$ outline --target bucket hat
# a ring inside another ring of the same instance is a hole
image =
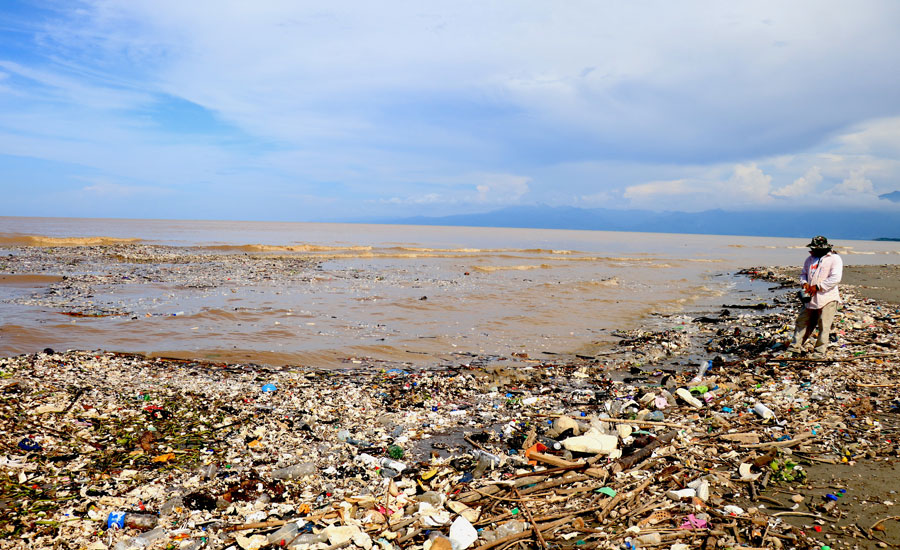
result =
[[[806,247],[813,249],[831,249],[832,245],[828,243],[826,237],[820,235],[813,238],[810,243]]]

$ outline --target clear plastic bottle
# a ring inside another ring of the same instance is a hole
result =
[[[380,460],[380,465],[384,468],[389,468],[394,470],[398,472],[401,472],[407,468],[407,465],[405,463],[385,457]]]
[[[292,544],[290,544],[289,548],[299,547],[305,545],[310,545],[320,543],[328,542],[328,538],[323,531],[322,533],[317,534],[309,533],[303,534],[296,538]]]
[[[526,528],[525,522],[513,520],[499,526],[495,531],[498,540],[508,536],[524,532]]]
[[[276,531],[268,536],[267,544],[274,544],[281,547],[285,546],[292,542],[299,534],[300,526],[297,522],[291,522],[285,524]]]
[[[161,505],[159,510],[160,516],[167,516],[178,508],[183,508],[183,500],[181,496],[176,496],[169,499]]]
[[[272,478],[280,480],[292,480],[307,476],[312,475],[317,471],[315,464],[311,462],[304,462],[283,468],[277,469],[272,472]]]
[[[157,527],[138,536],[118,542],[113,550],[136,550],[145,548],[166,534],[166,529],[162,527]]]
[[[425,502],[432,505],[436,507],[442,506],[445,499],[441,493],[434,491],[428,491],[414,497],[420,502]]]
[[[143,531],[147,531],[157,526],[159,519],[155,514],[122,512],[112,512],[108,515],[107,522],[107,528],[111,529],[127,527]]]
[[[203,479],[207,480],[212,479],[218,472],[218,467],[214,464],[203,465],[199,470],[199,474],[200,473]]]

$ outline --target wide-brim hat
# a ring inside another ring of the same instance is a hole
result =
[[[806,246],[812,249],[831,249],[832,245],[828,243],[826,237],[822,236],[817,236],[812,238],[811,242]]]

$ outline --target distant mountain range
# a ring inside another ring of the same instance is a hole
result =
[[[831,239],[858,239],[863,240],[900,238],[900,217],[897,213],[870,211],[843,211],[799,210],[795,212],[733,212],[714,210],[694,213],[633,210],[585,209],[573,207],[553,207],[538,205],[510,207],[484,213],[454,215],[439,217],[412,217],[408,218],[368,220],[373,222],[409,225],[431,225],[596,230],[758,236],[806,238],[820,233]],[[900,201],[900,192],[894,192],[897,196]]]

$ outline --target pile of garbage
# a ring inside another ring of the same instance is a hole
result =
[[[372,548],[390,549],[625,548],[825,548],[851,538],[862,543],[897,544],[883,538],[885,520],[828,537],[842,506],[840,490],[819,500],[808,497],[809,465],[825,463],[849,467],[861,460],[896,460],[900,453],[896,435],[900,405],[896,360],[899,308],[846,296],[836,323],[838,340],[829,358],[782,358],[794,322],[788,282],[768,303],[737,304],[697,317],[673,317],[667,330],[622,332],[620,346],[608,354],[556,363],[532,358],[459,356],[457,362],[428,369],[361,361],[342,370],[221,364],[105,352],[53,351],[0,359],[0,465],[0,548],[177,549]],[[750,270],[748,275],[779,281],[771,270]],[[810,522],[807,529],[786,521],[798,517]]]

